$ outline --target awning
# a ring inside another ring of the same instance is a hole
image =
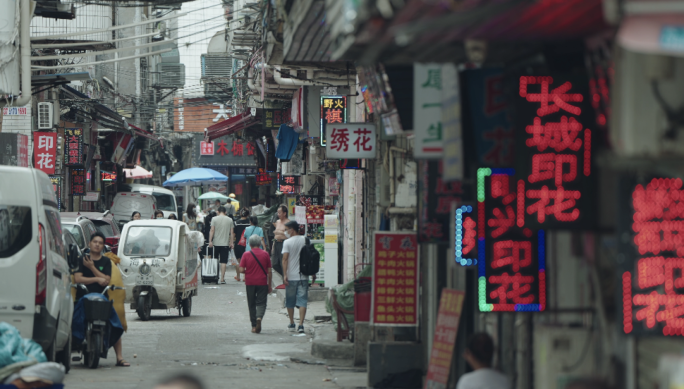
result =
[[[129,123],[128,122],[128,127],[133,131],[135,135],[141,136],[151,140],[158,141],[160,141],[159,137],[152,132],[148,131],[136,126]]]
[[[226,135],[229,135],[256,124],[260,124],[261,120],[247,112],[236,116],[211,126],[206,129],[206,133],[210,141]]]
[[[671,14],[669,15],[640,15],[628,16],[624,18],[618,33],[617,38],[618,43],[623,47],[632,51],[647,54],[653,54],[677,56],[684,56],[684,15],[680,14]]]

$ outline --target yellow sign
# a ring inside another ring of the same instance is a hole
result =
[[[336,235],[325,235],[325,243],[332,243],[334,244],[338,242],[338,236]]]
[[[294,218],[295,213],[296,197],[287,197],[287,204],[286,204],[288,208],[288,218]]]

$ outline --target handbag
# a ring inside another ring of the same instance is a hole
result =
[[[258,264],[260,268],[261,268],[265,275],[267,275],[267,273],[263,266],[262,266],[260,262],[257,258],[255,254],[251,251],[250,252],[254,257],[255,260]]]
[[[245,231],[243,229],[241,237],[238,243],[238,245],[242,246],[246,246]]]

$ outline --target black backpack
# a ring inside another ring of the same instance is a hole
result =
[[[300,274],[307,276],[311,276],[315,275],[319,272],[320,266],[320,254],[313,244],[311,244],[309,238],[305,238],[305,244],[301,251],[300,256],[299,265],[300,263]]]

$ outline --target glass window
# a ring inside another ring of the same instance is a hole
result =
[[[137,226],[129,228],[124,249],[124,254],[128,256],[169,256],[171,245],[171,235],[173,230],[169,227]]]
[[[31,241],[32,235],[32,219],[30,207],[0,205],[0,258],[10,257],[26,246]]]
[[[103,221],[93,221],[96,227],[97,231],[98,231],[105,235],[105,237],[115,237],[116,235],[112,229],[112,225],[107,222]]]
[[[63,242],[62,237],[62,231],[61,226],[59,222],[60,218],[57,212],[49,210],[46,210],[46,215],[51,233],[51,238],[55,244],[51,244],[51,248],[60,255],[64,258],[66,258],[66,253]]]
[[[173,196],[167,194],[155,193],[154,192],[154,196],[156,200],[156,205],[157,209],[165,211],[169,211],[176,212],[174,203]]]
[[[75,224],[64,224],[63,227],[71,233],[77,242],[77,243],[81,249],[85,249],[85,242],[83,234],[79,225]]]

